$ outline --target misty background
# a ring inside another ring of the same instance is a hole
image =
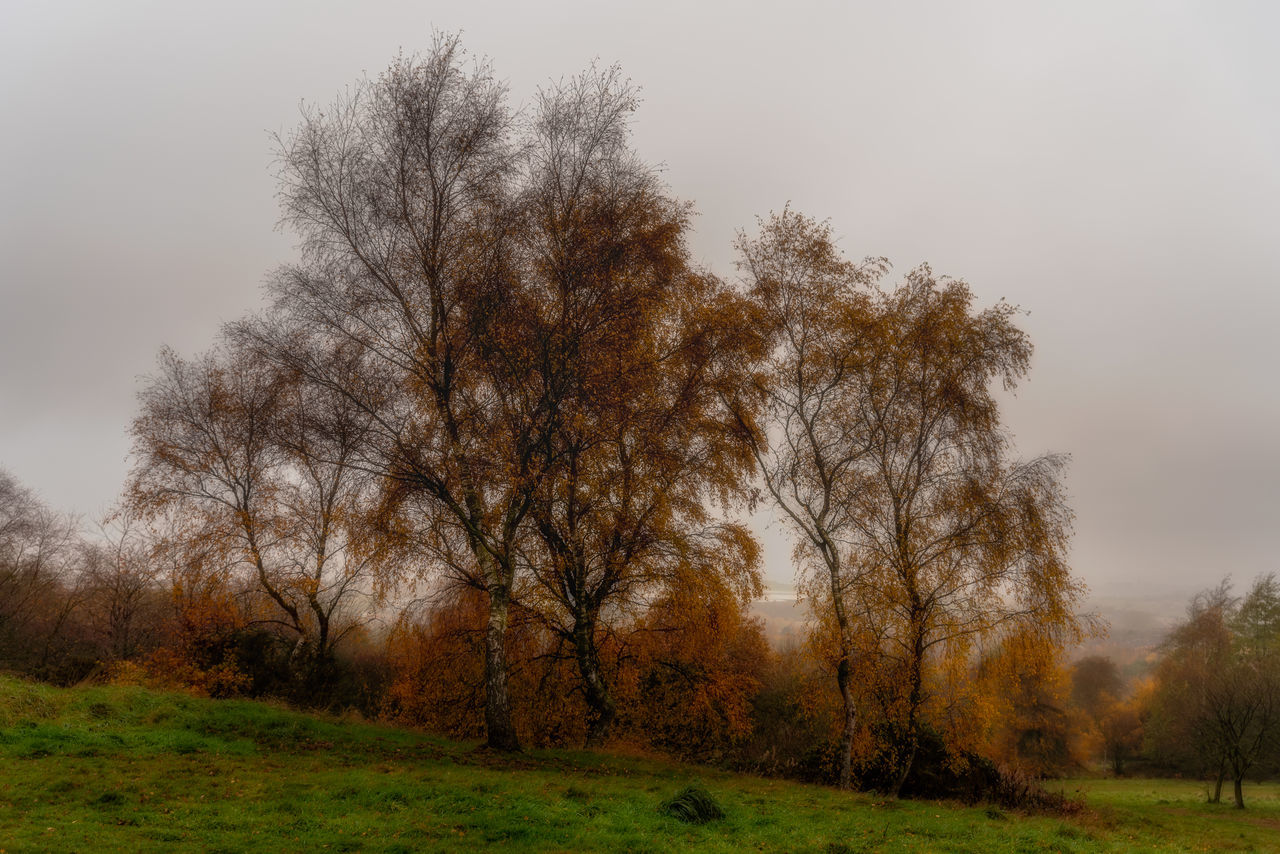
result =
[[[1020,320],[1037,347],[1030,378],[1006,404],[1005,418],[1022,453],[1070,452],[1068,486],[1077,515],[1072,565],[1110,612],[1177,611],[1188,595],[1230,574],[1239,586],[1278,567],[1273,553],[1280,514],[1280,336],[1280,55],[1274,50],[1280,7],[1264,3],[792,3],[787,5],[646,3],[307,3],[6,2],[0,18],[0,464],[56,508],[93,517],[111,505],[125,478],[134,395],[163,343],[189,355],[209,347],[220,325],[262,305],[260,286],[269,270],[294,257],[293,236],[278,231],[271,135],[296,126],[300,101],[324,104],[363,73],[377,76],[397,53],[427,49],[433,30],[460,31],[471,54],[489,57],[517,107],[546,83],[598,61],[618,64],[642,88],[643,104],[634,119],[635,147],[645,160],[662,163],[672,192],[697,204],[693,256],[723,276],[733,277],[733,235],[784,204],[830,222],[849,256],[887,255],[899,277],[921,261],[969,283],[984,305],[1003,297],[1029,313]],[[790,547],[781,525],[760,514],[769,585],[780,594],[793,587]]]

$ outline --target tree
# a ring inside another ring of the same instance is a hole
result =
[[[626,120],[636,96],[615,69],[586,73],[540,95],[530,150],[531,175],[522,197],[520,240],[530,259],[528,276],[540,285],[531,315],[543,317],[548,334],[538,357],[558,394],[555,429],[548,432],[546,467],[529,509],[534,541],[525,546],[547,624],[572,647],[591,714],[587,742],[600,743],[616,715],[616,702],[597,650],[601,632],[636,616],[648,599],[702,571],[725,579],[740,598],[760,592],[755,543],[745,528],[713,517],[708,504],[744,495],[754,465],[735,416],[753,411],[745,397],[755,342],[742,300],[714,278],[691,268],[684,239],[689,211],[666,194],[655,173],[629,150]]]
[[[1093,740],[1086,712],[1068,702],[1072,686],[1067,671],[1062,665],[1062,648],[1049,637],[1034,631],[1013,632],[1001,639],[995,649],[984,656],[976,669],[975,680],[988,698],[987,742],[982,752],[1002,766],[1035,778],[1058,775],[1084,764]]]
[[[991,385],[998,381],[1010,390],[1027,371],[1032,345],[1012,321],[1015,309],[1004,303],[976,312],[972,294],[963,282],[935,277],[926,265],[912,271],[901,286],[885,291],[869,285],[881,262],[853,266],[839,258],[826,227],[786,211],[765,224],[760,239],[740,243],[759,303],[779,342],[767,391],[773,404],[775,449],[760,456],[772,496],[802,532],[802,554],[824,569],[820,590],[841,639],[840,669],[849,670],[855,622],[874,639],[880,668],[893,670],[902,689],[892,702],[900,756],[896,793],[910,772],[918,742],[921,713],[929,699],[928,668],[941,659],[966,660],[978,640],[1019,624],[1056,637],[1074,635],[1080,628],[1072,609],[1082,590],[1064,561],[1071,520],[1060,486],[1061,456],[1014,460]],[[854,723],[849,700],[846,730]]]
[[[1149,738],[1153,751],[1166,761],[1198,760],[1201,768],[1217,777],[1211,801],[1218,803],[1226,776],[1233,780],[1235,807],[1244,809],[1243,780],[1248,771],[1280,745],[1280,613],[1280,589],[1271,575],[1260,578],[1242,601],[1230,595],[1230,581],[1196,596],[1189,607],[1187,620],[1173,629],[1164,642],[1164,654],[1157,669]]]
[[[108,661],[130,661],[156,642],[166,598],[159,584],[160,568],[147,537],[136,521],[120,513],[109,522],[101,525],[99,541],[84,544],[81,551],[81,570],[86,590],[85,610],[88,621]]]
[[[1122,693],[1124,684],[1117,666],[1113,660],[1106,656],[1094,655],[1083,658],[1076,662],[1071,672],[1072,691],[1071,695],[1072,703],[1085,711],[1096,720],[1100,720],[1106,712],[1108,708]]]
[[[1257,656],[1265,656],[1280,649],[1280,581],[1271,573],[1257,578],[1253,586],[1231,615],[1231,628],[1242,653]]]
[[[741,596],[715,579],[702,578],[702,583],[675,585],[653,603],[625,637],[625,660],[620,669],[621,717],[628,729],[658,747],[685,757],[704,761],[724,758],[729,751],[743,743],[753,728],[753,699],[760,693],[771,653],[758,619],[750,617]]]
[[[594,716],[593,741],[605,732],[614,712],[595,648],[601,617],[706,543],[746,545],[743,530],[712,521],[703,499],[740,493],[749,460],[721,398],[735,395],[749,331],[725,286],[691,268],[683,241],[688,215],[629,148],[626,120],[636,97],[615,69],[590,72],[539,94],[524,137],[516,137],[502,91],[484,64],[467,71],[456,38],[440,38],[428,56],[400,60],[376,81],[362,83],[326,112],[306,111],[302,127],[280,145],[285,219],[303,234],[304,259],[275,278],[273,317],[239,329],[262,354],[370,414],[371,428],[360,466],[383,482],[382,531],[426,556],[453,581],[483,589],[490,607],[486,645],[486,728],[490,747],[518,750],[506,677],[509,610],[522,575],[538,580],[548,622],[571,641]],[[732,570],[751,583],[751,549]]]
[[[288,665],[297,678],[299,695],[312,699],[330,675],[334,647],[361,621],[350,609],[354,600],[368,591],[375,565],[362,535],[365,491],[361,476],[348,462],[363,440],[364,416],[341,400],[314,396],[296,379],[232,346],[189,362],[166,350],[161,352],[159,369],[140,395],[143,410],[133,424],[135,465],[127,493],[131,510],[148,519],[173,510],[173,536],[182,541],[186,565],[213,573],[245,571],[258,601],[244,603],[257,624],[279,627],[291,636]]]
[[[868,449],[849,471],[855,522],[845,543],[853,562],[865,569],[847,595],[859,604],[880,643],[882,664],[900,672],[903,690],[898,702],[901,762],[895,793],[909,774],[917,747],[921,712],[928,701],[927,670],[937,657],[964,660],[980,639],[1018,627],[1057,642],[1040,647],[1050,651],[1065,638],[1078,638],[1079,624],[1072,609],[1084,587],[1071,576],[1065,559],[1071,519],[1059,484],[1064,458],[1049,455],[1026,461],[1011,459],[1009,438],[1002,428],[991,384],[999,380],[1009,390],[1027,370],[1031,342],[1010,322],[1014,309],[1004,304],[974,312],[970,290],[961,282],[936,278],[926,266],[912,271],[900,287],[876,295],[858,344],[867,357],[856,363],[861,395],[848,428]]]
[[[856,345],[869,301],[865,289],[883,268],[883,260],[869,260],[858,266],[843,259],[834,245],[828,227],[787,209],[762,224],[760,235],[753,239],[740,235],[737,246],[759,313],[758,323],[770,336],[771,351],[760,386],[768,405],[765,426],[754,430],[745,418],[743,424],[755,439],[752,446],[765,487],[799,534],[798,556],[831,606],[836,628],[836,676],[844,711],[839,778],[841,789],[851,786],[853,739],[858,724],[854,684],[856,613],[847,594],[864,568],[853,562],[841,543],[856,523],[851,513],[854,499],[849,473],[867,451],[865,442],[847,429],[859,396],[854,363],[863,356]]]
[[[86,667],[72,659],[85,657],[76,650],[82,646],[79,638],[73,637],[74,617],[82,601],[83,593],[73,560],[77,538],[76,522],[50,509],[6,471],[0,469],[0,663],[41,678],[61,680],[83,677]]]
[[[432,552],[457,555],[461,543],[472,565],[459,567],[487,595],[489,618],[485,647],[487,740],[497,750],[519,750],[507,685],[506,630],[517,565],[517,535],[533,501],[556,394],[533,358],[547,331],[528,315],[535,284],[520,278],[513,182],[520,163],[503,89],[483,63],[468,70],[456,38],[440,37],[426,56],[401,58],[376,80],[361,81],[325,111],[305,109],[301,126],[280,144],[281,194],[285,220],[302,235],[303,259],[274,277],[274,316],[239,330],[266,357],[295,370],[325,392],[343,398],[371,418],[360,467],[382,479],[384,518]]]
[[[1098,734],[1103,757],[1117,777],[1123,775],[1126,761],[1141,749],[1143,734],[1142,716],[1144,701],[1143,696],[1125,697],[1125,683],[1115,662],[1107,656],[1087,656],[1078,661],[1071,671],[1072,705],[1087,714]]]
[[[1117,699],[1105,708],[1097,724],[1102,740],[1103,753],[1116,777],[1125,774],[1126,762],[1141,750],[1144,732],[1142,696],[1136,696],[1125,700]]]

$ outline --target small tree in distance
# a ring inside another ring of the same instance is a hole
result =
[[[65,631],[85,593],[73,569],[77,530],[76,521],[50,509],[32,492],[6,471],[0,469],[0,665],[56,682],[73,675],[76,668],[66,666],[76,643]]]
[[[165,597],[159,585],[160,567],[144,529],[125,513],[117,513],[109,522],[100,525],[99,542],[83,544],[81,548],[82,571],[86,589],[86,607],[88,621],[109,661],[129,661],[155,644],[161,622]]]
[[[1272,574],[1259,579],[1242,600],[1231,595],[1229,580],[1195,597],[1188,609],[1188,618],[1170,632],[1164,643],[1164,654],[1156,672],[1147,744],[1155,759],[1192,765],[1215,781],[1210,802],[1219,803],[1225,779],[1232,778],[1235,807],[1244,809],[1243,780],[1252,767],[1280,751],[1280,588]]]

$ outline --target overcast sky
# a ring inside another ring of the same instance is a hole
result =
[[[1184,595],[1231,573],[1239,582],[1273,569],[1280,506],[1280,64],[1280,3],[1049,3],[582,3],[73,2],[2,0],[0,20],[0,464],[58,508],[93,516],[111,503],[124,480],[135,392],[163,343],[190,355],[209,346],[221,324],[260,306],[263,276],[293,256],[292,236],[278,232],[269,133],[294,127],[300,100],[324,103],[364,72],[377,75],[397,52],[428,48],[433,28],[461,32],[470,52],[489,56],[517,106],[548,80],[581,71],[593,58],[620,65],[644,92],[634,126],[637,148],[699,212],[692,244],[698,260],[729,276],[734,232],[784,204],[831,222],[848,255],[888,255],[900,275],[920,261],[969,282],[984,304],[1003,297],[1031,312],[1022,321],[1037,346],[1032,373],[1005,411],[1023,454],[1062,450],[1074,456],[1068,482],[1077,516],[1073,565],[1098,595]],[[780,532],[763,528],[772,584],[790,583],[789,550]]]

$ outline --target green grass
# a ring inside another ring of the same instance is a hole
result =
[[[1089,781],[1070,785],[1088,790],[1093,808],[1079,819],[1024,815],[990,808],[879,799],[825,788],[729,774],[667,762],[584,752],[535,751],[509,758],[401,729],[306,715],[262,703],[203,700],[124,686],[58,690],[0,677],[0,851],[468,851],[498,847],[545,852],[770,851],[818,852],[909,851],[989,851],[1280,850],[1280,788],[1249,787],[1250,811],[1208,807],[1197,784],[1171,781]],[[725,811],[725,818],[698,826],[662,814],[660,806],[685,786],[699,782]]]
[[[1078,793],[1085,797],[1094,814],[1094,821],[1122,838],[1132,835],[1136,840],[1166,838],[1171,850],[1201,851],[1232,850],[1280,851],[1280,783],[1245,783],[1243,792],[1246,810],[1234,809],[1230,780],[1224,786],[1221,804],[1208,804],[1209,785],[1202,781],[1179,779],[1126,779],[1104,778],[1066,781],[1057,785],[1069,794]]]

